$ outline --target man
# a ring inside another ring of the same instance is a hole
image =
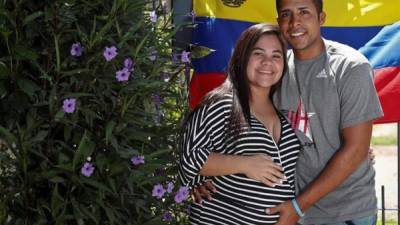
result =
[[[303,145],[303,149],[298,158],[296,170],[296,183],[297,197],[292,201],[287,201],[276,207],[265,210],[269,214],[280,213],[280,219],[277,225],[287,225],[296,224],[300,218],[305,213],[300,222],[304,224],[319,224],[340,225],[344,224],[371,225],[376,223],[377,204],[374,183],[374,170],[370,162],[367,158],[372,129],[372,121],[382,116],[382,112],[373,83],[373,71],[366,58],[355,50],[347,46],[335,42],[324,40],[321,36],[320,29],[325,20],[326,15],[322,10],[322,0],[277,0],[278,22],[284,36],[292,48],[288,55],[289,70],[283,79],[281,89],[277,91],[274,100],[278,109],[285,112]],[[206,189],[213,190],[209,183],[194,190],[195,199],[201,198],[201,194],[207,193]]]
[[[321,37],[320,28],[324,22],[326,15],[322,10],[322,0],[277,0],[278,23],[285,38],[294,50],[288,54],[289,72],[283,81],[281,89],[275,97],[275,102],[280,110],[285,111],[303,144],[303,149],[300,154],[297,163],[296,187],[298,194],[295,200],[286,202],[274,208],[266,209],[267,213],[280,213],[280,219],[277,224],[295,224],[305,211],[306,215],[302,219],[303,224],[345,224],[368,225],[376,223],[377,204],[374,183],[374,169],[367,159],[373,120],[383,115],[373,84],[373,71],[366,58],[350,47],[334,42],[325,40]]]

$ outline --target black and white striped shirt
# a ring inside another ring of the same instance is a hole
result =
[[[183,137],[180,164],[180,179],[186,185],[195,186],[208,178],[212,180],[217,190],[213,195],[213,201],[204,200],[202,205],[193,203],[190,218],[190,224],[273,224],[277,222],[279,215],[266,215],[265,209],[279,204],[294,197],[294,180],[296,161],[300,148],[299,142],[288,122],[283,116],[279,115],[281,123],[281,131],[280,140],[276,143],[263,124],[251,115],[250,128],[235,138],[231,135],[227,135],[227,128],[232,102],[232,97],[228,95],[226,97],[211,104],[196,109],[187,123]],[[249,178],[242,174],[233,174],[224,176],[208,177],[199,176],[199,172],[206,161],[210,152],[225,154],[240,155],[267,154],[272,157],[275,163],[282,165],[287,181],[270,188],[262,183]]]

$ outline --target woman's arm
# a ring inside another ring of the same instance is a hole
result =
[[[204,176],[220,176],[234,174],[243,174],[250,178],[258,181],[263,183],[268,186],[273,187],[278,183],[282,183],[285,178],[281,166],[274,163],[271,157],[265,154],[259,154],[248,156],[233,155],[229,155],[214,153],[210,153],[209,157],[201,169],[199,173]]]

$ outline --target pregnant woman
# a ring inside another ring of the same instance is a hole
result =
[[[184,184],[193,187],[207,179],[211,179],[217,190],[213,195],[212,201],[204,200],[201,204],[193,203],[190,218],[190,224],[274,224],[279,219],[279,215],[267,215],[264,209],[273,207],[283,202],[294,198],[294,176],[297,156],[300,150],[300,144],[298,140],[285,117],[274,107],[271,97],[275,89],[279,85],[286,68],[286,47],[278,27],[268,24],[258,24],[252,26],[243,32],[236,45],[229,63],[226,82],[206,96],[190,115],[185,125],[185,130],[183,136],[180,163],[180,178]]]

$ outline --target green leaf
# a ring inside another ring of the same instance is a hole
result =
[[[54,33],[54,42],[56,54],[56,72],[59,73],[60,73],[61,65],[60,67],[61,63],[60,54],[59,43],[59,39],[58,35],[55,35]]]
[[[205,57],[214,52],[215,52],[215,50],[204,46],[194,46],[191,51],[190,55],[192,59],[196,59]]]
[[[30,61],[31,64],[41,72],[41,74],[40,78],[48,81],[52,86],[53,84],[52,76],[51,78],[48,73],[37,63],[39,62],[34,61]]]
[[[55,118],[56,121],[58,121],[62,119],[65,115],[65,113],[61,108],[56,114],[54,118]]]
[[[64,141],[67,142],[68,142],[71,136],[72,132],[72,127],[68,126],[65,126],[64,129]]]
[[[180,25],[175,26],[173,30],[174,31],[171,31],[168,35],[167,37],[166,35],[166,39],[169,39],[173,37],[178,31],[182,30],[183,25],[182,24],[178,24]]]
[[[74,93],[66,93],[64,96],[64,98],[73,98],[88,97],[93,97],[96,95],[89,93],[83,93],[78,92]]]
[[[3,83],[5,82],[0,81],[0,98],[2,98],[4,94],[5,95],[7,93],[7,89],[5,84]]]
[[[125,163],[114,163],[110,166],[109,175],[109,176],[113,176],[124,172],[128,170],[128,169]]]
[[[35,137],[30,140],[32,142],[40,142],[44,140],[47,136],[48,135],[48,131],[46,130],[40,130]]]
[[[57,98],[56,94],[57,86],[58,85],[54,85],[51,89],[51,92],[50,90],[48,99],[49,105],[49,111],[51,115],[53,115],[56,105],[55,105],[57,101],[56,102]]]
[[[1,26],[0,27],[0,34],[5,38],[3,39],[8,39],[8,38],[13,32],[12,30],[5,28],[7,27]]]
[[[111,224],[115,224],[114,223],[116,220],[113,209],[108,207],[104,207],[104,209],[109,220],[110,220]]]
[[[93,220],[97,225],[99,222],[97,217],[91,212],[86,208],[88,207],[83,206],[80,204],[74,199],[71,200],[72,203],[75,216],[75,218],[85,218],[83,217],[86,216]],[[83,221],[82,219],[80,220]],[[83,222],[82,224],[84,224]],[[79,222],[78,223],[79,225]]]
[[[36,61],[34,60],[38,59],[38,54],[34,50],[26,48],[26,47],[20,45],[16,45],[14,49],[16,58],[18,59],[25,60],[31,60]]]
[[[155,151],[148,155],[146,155],[146,158],[151,159],[153,159],[160,156],[169,154],[172,150],[170,149],[161,149],[156,151]]]
[[[51,198],[51,204],[52,214],[53,218],[57,218],[60,214],[64,205],[64,204],[61,197],[58,192],[58,184],[56,184],[53,190]]]
[[[148,38],[150,34],[149,32],[141,41],[137,47],[135,51],[134,59],[135,58],[137,58],[139,52],[142,48],[144,44]]]
[[[0,62],[0,80],[3,79],[4,79],[8,78],[11,74],[11,72],[7,66],[2,62]]]
[[[138,150],[131,148],[129,149],[127,149],[117,150],[117,152],[119,156],[120,157],[126,159],[130,159],[133,155],[137,155],[139,154]]]
[[[112,121],[111,121],[107,123],[105,131],[106,141],[107,146],[108,144],[108,143],[112,134],[114,128],[116,124],[116,122]]]
[[[22,78],[19,78],[17,81],[17,83],[20,89],[29,96],[33,96],[35,91],[41,90],[40,89],[40,87],[35,84],[35,83],[30,80]]]
[[[162,221],[160,217],[155,217],[157,218],[154,218],[146,222],[141,224],[142,225],[166,225],[169,223],[165,221]]]
[[[108,178],[109,184],[111,188],[114,193],[117,193],[118,191],[116,187],[115,180],[111,178]]]
[[[80,180],[83,184],[86,184],[91,186],[97,189],[107,192],[112,193],[112,190],[102,183],[97,181],[90,178],[85,177],[81,177]]]
[[[0,136],[1,136],[11,145],[12,143],[16,143],[16,139],[17,140],[15,136],[7,129],[1,126],[0,127]]]
[[[61,72],[61,74],[64,76],[62,77],[71,76],[78,75],[82,75],[86,73],[88,73],[92,70],[85,68],[81,68],[77,69],[66,71]]]
[[[55,168],[56,168],[72,173],[74,171],[73,168],[72,168],[70,163],[68,164],[60,164],[55,166]]]
[[[132,130],[132,132],[129,132],[129,135],[127,137],[128,140],[136,140],[147,143],[148,142],[149,142],[148,138],[153,136],[153,133],[152,133],[137,131]]]
[[[1,201],[0,202],[0,224],[5,224],[5,222],[8,216],[7,215],[6,205]]]
[[[65,183],[67,180],[64,178],[57,176],[55,177],[53,177],[49,179],[50,182],[55,183]]]
[[[44,14],[42,11],[37,11],[39,12],[36,12],[26,17],[23,21],[23,26],[24,26],[30,23],[36,19]]]
[[[81,139],[80,143],[77,150],[76,149],[75,155],[73,161],[73,169],[75,170],[77,164],[79,163],[79,164],[83,162],[88,157],[91,155],[94,149],[95,145],[95,143],[90,140],[87,134],[87,132],[85,132]]]

